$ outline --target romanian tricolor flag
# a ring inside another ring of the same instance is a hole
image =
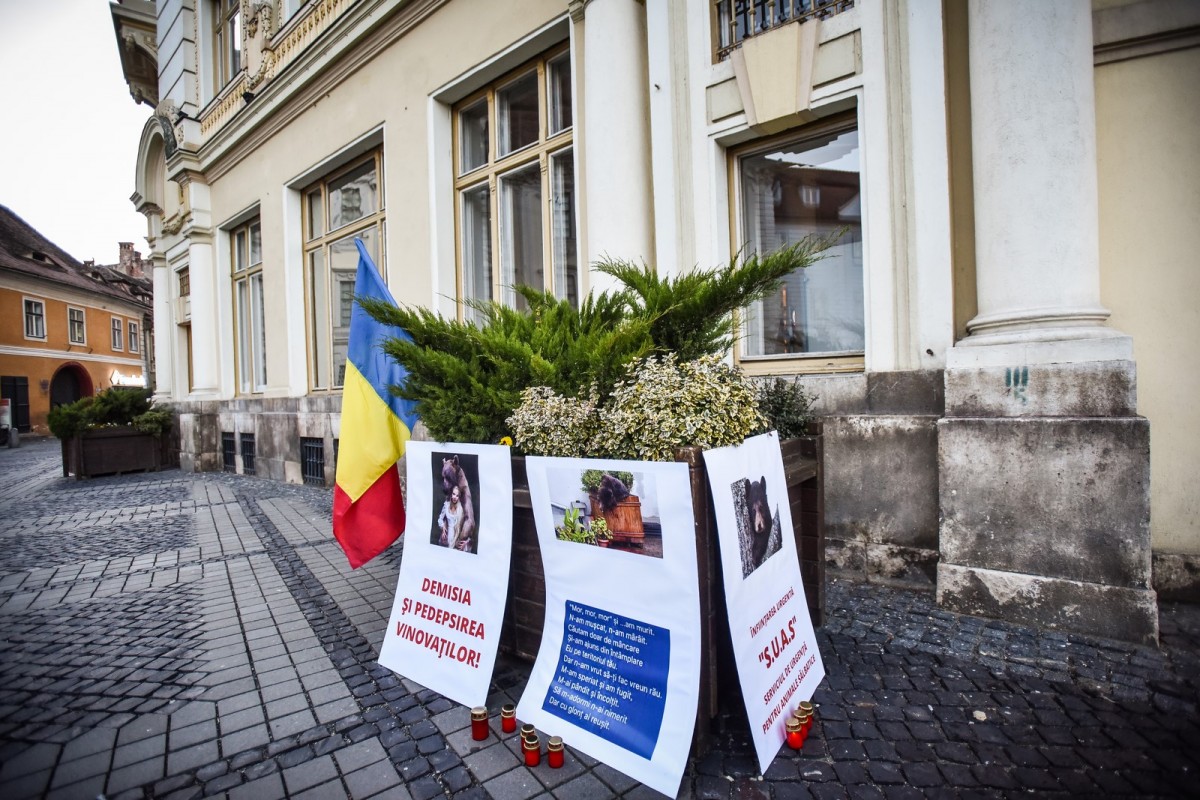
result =
[[[402,455],[417,419],[412,403],[391,395],[388,386],[405,382],[408,372],[383,352],[381,343],[393,336],[408,338],[402,329],[376,322],[355,302],[352,311],[342,399],[340,438],[333,509],[333,532],[354,569],[366,563],[391,545],[405,530],[405,512],[397,462]],[[361,240],[356,240],[360,257],[356,281],[356,295],[395,303]]]

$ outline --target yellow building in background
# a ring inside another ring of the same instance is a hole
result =
[[[0,391],[10,404],[13,424],[20,432],[46,434],[48,410],[114,386],[146,386],[151,337],[149,327],[152,302],[150,281],[108,267],[79,262],[36,231],[11,210],[0,205]]]

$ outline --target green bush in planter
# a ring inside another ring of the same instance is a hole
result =
[[[758,409],[768,421],[768,427],[778,432],[780,439],[787,439],[805,435],[814,416],[812,408],[815,398],[804,390],[797,379],[790,381],[780,378],[762,380],[757,387]]]
[[[621,291],[586,298],[577,310],[567,302],[528,287],[516,287],[525,309],[516,311],[494,302],[471,301],[467,304],[478,313],[478,324],[447,320],[426,309],[395,306],[359,297],[358,302],[375,320],[404,329],[412,339],[391,338],[383,350],[408,370],[407,383],[391,389],[399,396],[415,402],[418,415],[434,438],[443,441],[496,442],[513,432],[507,421],[521,403],[524,390],[546,386],[559,397],[605,404],[632,364],[653,356],[674,355],[682,363],[727,351],[732,343],[735,311],[774,292],[788,273],[816,262],[837,237],[811,237],[769,254],[735,258],[729,266],[665,279],[644,265],[612,261],[599,263],[596,268],[622,282]]]
[[[95,396],[88,396],[71,403],[52,408],[48,415],[48,425],[52,434],[60,439],[69,439],[93,427],[92,417],[90,413],[90,407],[95,401]]]
[[[716,356],[708,356],[689,362],[680,362],[671,355],[643,360],[631,370],[629,378],[618,385],[609,403],[598,412],[599,428],[593,442],[595,452],[602,457],[658,461],[672,461],[677,448],[695,445],[706,449],[737,444],[747,437],[765,431],[768,423],[758,410],[754,384],[740,370]]]
[[[561,456],[577,454],[563,451],[564,438],[584,450],[586,455],[603,458],[662,461],[673,460],[676,449],[687,446],[713,448],[737,444],[748,437],[771,429],[771,420],[762,412],[758,386],[737,368],[712,355],[681,364],[672,354],[659,358],[652,357],[633,364],[606,403],[596,406],[548,394],[542,387],[525,391],[523,402],[509,419],[516,446],[528,454]],[[572,438],[559,435],[560,420],[585,417],[577,429],[587,431],[588,442],[578,446]],[[589,470],[582,475],[583,488],[589,492],[598,487],[603,471]],[[627,473],[612,473],[628,486],[633,478]],[[553,413],[542,413],[545,408],[553,409]]]
[[[173,411],[167,408],[159,407],[152,407],[147,411],[133,418],[132,423],[133,427],[141,432],[162,436],[171,430],[175,422],[175,415]]]
[[[587,397],[563,397],[547,386],[536,386],[525,389],[520,396],[520,403],[506,421],[513,434],[514,441],[523,453],[531,455],[545,455],[552,454],[565,457],[587,457],[592,455],[592,441],[598,429],[595,392]]]
[[[83,398],[72,403],[56,407],[49,412],[48,424],[53,435],[63,440],[95,428],[108,427],[132,426],[143,432],[161,435],[169,430],[174,423],[174,413],[169,409],[154,406],[150,403],[148,390],[124,387],[112,387],[93,396]]]

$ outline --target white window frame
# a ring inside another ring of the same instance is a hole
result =
[[[458,302],[460,267],[458,255],[459,237],[457,228],[459,193],[454,190],[457,155],[446,144],[454,139],[454,108],[469,96],[498,81],[522,64],[572,41],[572,23],[568,14],[563,13],[430,92],[428,104],[428,160],[430,165],[429,202],[429,237],[431,260],[434,265],[433,278],[426,303],[445,317],[457,317],[460,311]],[[580,115],[580,51],[573,46],[569,48],[572,68],[573,115],[578,122]],[[578,231],[575,256],[584,285],[579,286],[581,294],[586,294],[587,271],[582,254],[582,235]],[[575,185],[580,186],[580,161],[575,159]]]
[[[43,342],[47,340],[46,311],[46,304],[44,300],[32,297],[22,297],[22,314],[24,339]],[[32,319],[40,320],[41,333],[31,332],[30,323]],[[29,304],[36,304],[40,310],[39,314],[31,316]]]
[[[261,218],[256,214],[228,229],[231,278],[231,297],[233,310],[235,383],[239,394],[261,394],[267,387],[266,360],[265,300],[264,296]],[[253,242],[256,231],[258,236],[258,252],[254,252]]]
[[[569,152],[572,180],[575,174],[576,137],[572,54],[568,44],[560,43],[546,49],[459,100],[451,109],[453,186],[454,190],[456,295],[460,320],[473,317],[463,300],[488,299],[514,305],[520,302],[510,283],[518,282],[512,254],[507,246],[505,232],[511,229],[505,214],[503,187],[507,178],[535,167],[540,178],[539,188],[542,286],[537,287],[564,299],[572,295],[577,304],[582,298],[583,277],[579,257],[579,194],[573,179],[571,209],[574,220],[568,241],[573,246],[561,249],[555,237],[553,163]],[[537,136],[532,141],[500,155],[499,97],[503,92],[532,73],[535,77],[538,102]],[[468,276],[467,219],[465,196],[486,184],[488,195],[488,225],[491,286],[476,287],[473,295],[467,289],[476,282]],[[460,162],[463,155],[461,113],[485,101],[488,137],[484,162],[468,169]],[[571,71],[567,85],[571,90],[571,123],[551,132],[551,63],[564,60]],[[574,261],[572,276],[556,262],[560,254]]]
[[[287,24],[296,13],[310,1],[308,0],[285,0],[281,4],[280,21],[281,26]]]
[[[860,222],[860,238],[857,245],[860,250],[861,278],[863,285],[862,311],[864,328],[862,350],[823,352],[818,351],[746,355],[743,339],[748,333],[745,328],[746,320],[744,313],[739,313],[737,337],[734,352],[734,359],[747,374],[756,375],[778,374],[782,370],[811,374],[864,371],[870,340],[867,288],[869,263],[865,253],[868,228],[865,213]],[[849,112],[733,148],[728,151],[730,184],[728,213],[730,217],[731,244],[734,250],[747,241],[743,211],[744,188],[742,178],[742,158],[765,153],[792,143],[802,143],[809,137],[817,138],[833,132],[853,130],[858,133],[860,160],[858,178],[860,203],[866,203],[867,184],[863,150],[863,122],[856,112]]]
[[[342,294],[334,295],[335,290],[344,291],[334,282],[330,259],[331,246],[349,237],[371,230],[378,245],[373,258],[386,283],[386,227],[387,211],[384,150],[381,144],[360,150],[355,146],[343,158],[331,161],[329,168],[310,176],[316,179],[301,187],[302,271],[304,277],[307,380],[309,393],[339,393],[344,385],[344,362],[337,362],[339,342],[335,340],[333,322],[334,309],[344,302]],[[329,216],[330,188],[338,179],[369,163],[374,162],[377,199],[376,210],[334,227]],[[320,198],[321,234],[312,230],[311,218],[314,195]],[[322,286],[315,286],[313,255],[321,253],[320,275]],[[323,298],[319,303],[316,292],[320,288]],[[374,135],[364,138],[363,143],[375,140]],[[323,369],[329,373],[323,377],[319,374]]]
[[[68,341],[70,345],[79,345],[86,346],[87,342],[86,313],[86,309],[74,306],[67,306],[68,335]],[[73,326],[72,313],[77,311],[79,315],[80,338],[76,339],[73,335]]]
[[[219,94],[225,86],[234,81],[244,68],[243,54],[241,3],[228,0],[208,0],[209,26],[209,34],[211,38],[213,96]],[[233,53],[237,53],[237,65],[233,63]]]
[[[138,337],[140,332],[138,321],[126,319],[126,333],[128,353],[140,353],[141,349]]]
[[[111,334],[110,338],[111,350],[115,352],[124,352],[124,321],[118,317],[112,317],[110,323],[110,330]]]

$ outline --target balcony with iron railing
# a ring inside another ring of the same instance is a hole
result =
[[[852,7],[854,0],[714,0],[715,61],[723,61],[747,39],[785,25],[830,17]]]

